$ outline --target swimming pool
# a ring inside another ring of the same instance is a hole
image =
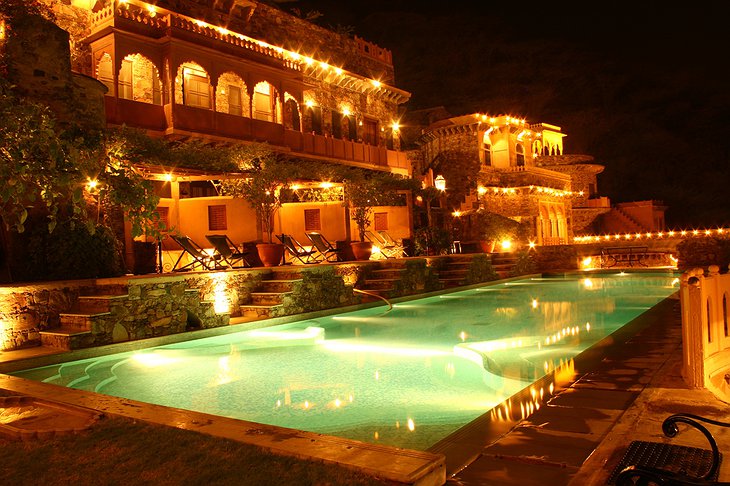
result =
[[[15,376],[157,404],[400,447],[425,450],[520,391],[667,297],[676,290],[675,274],[663,273],[620,273],[524,279],[395,304],[389,312],[380,307],[254,330],[15,372]]]

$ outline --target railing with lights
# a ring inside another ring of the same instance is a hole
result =
[[[663,239],[710,236],[730,236],[730,229],[726,228],[718,228],[714,229],[673,230],[652,232],[630,233],[621,233],[598,235],[589,235],[575,236],[572,243],[595,243],[624,240],[636,240]]]

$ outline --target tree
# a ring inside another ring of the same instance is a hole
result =
[[[343,181],[344,185],[344,202],[352,211],[351,216],[357,226],[360,241],[365,241],[365,233],[370,223],[374,207],[399,204],[398,190],[413,189],[414,183],[412,179],[408,179],[385,172],[367,172],[351,168],[349,173],[344,175]]]
[[[292,163],[285,159],[284,155],[274,151],[266,142],[241,146],[239,152],[236,156],[237,164],[241,176],[223,180],[221,184],[221,193],[246,199],[257,214],[262,226],[262,233],[266,236],[267,242],[272,243],[273,225],[273,217],[282,204],[281,191],[288,187],[289,183],[296,175],[295,168]]]

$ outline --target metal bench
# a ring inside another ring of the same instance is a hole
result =
[[[617,265],[618,264],[625,264],[632,268],[635,264],[638,266],[648,266],[641,260],[646,257],[648,250],[648,246],[621,246],[617,247],[607,247],[601,248],[601,268],[609,268]]]
[[[708,441],[710,450],[660,442],[632,441],[621,461],[614,469],[608,481],[608,485],[625,486],[643,485],[676,486],[730,485],[730,483],[717,481],[722,456],[718,448],[716,441],[708,429],[701,422],[716,426],[729,428],[730,424],[691,414],[681,413],[669,416],[662,424],[662,430],[665,436],[673,438],[679,434],[679,422],[688,425],[700,431]]]

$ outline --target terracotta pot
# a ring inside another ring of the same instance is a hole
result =
[[[494,250],[496,242],[495,240],[479,240],[479,245],[482,252],[486,253],[490,253],[494,252]]]
[[[372,253],[372,242],[351,242],[351,247],[356,260],[369,260]]]
[[[257,251],[260,259],[264,266],[268,267],[281,265],[284,253],[284,247],[282,244],[274,243],[261,243],[256,245]]]

